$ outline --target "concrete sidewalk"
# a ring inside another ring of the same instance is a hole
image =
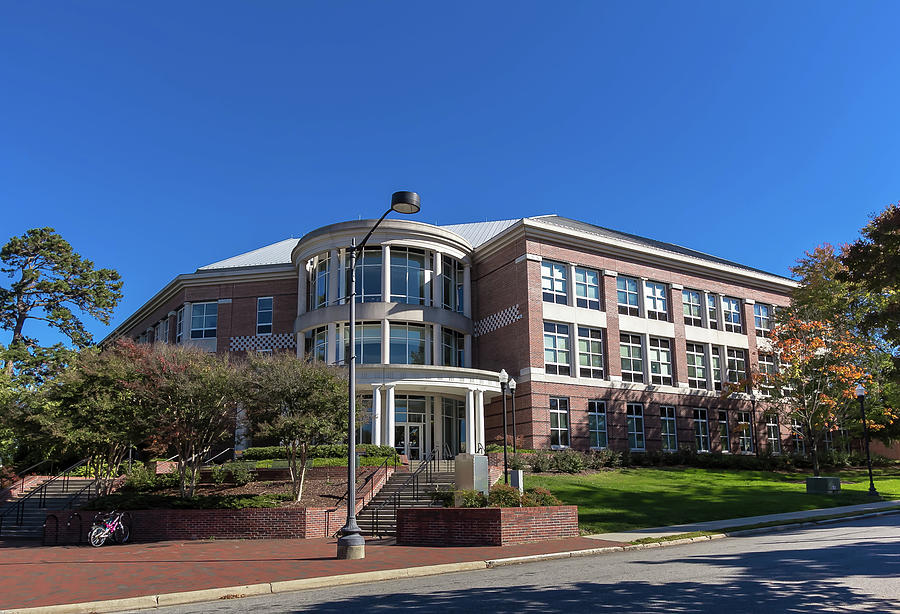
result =
[[[631,542],[646,538],[661,538],[680,534],[704,531],[724,531],[752,525],[782,521],[789,522],[807,520],[814,520],[818,518],[840,514],[846,514],[889,511],[894,510],[900,511],[900,501],[879,501],[872,503],[795,512],[746,517],[715,521],[702,522],[651,528],[639,529],[631,531],[591,535],[590,539],[619,542]]]

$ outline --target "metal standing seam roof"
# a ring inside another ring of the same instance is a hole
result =
[[[283,264],[291,264],[291,254],[300,239],[290,238],[257,249],[200,267],[196,270],[203,271],[221,269]]]

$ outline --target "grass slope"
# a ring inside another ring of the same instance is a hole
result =
[[[542,487],[548,489],[565,503],[579,505],[579,523],[584,532],[601,533],[680,524],[849,505],[871,502],[872,498],[867,495],[868,481],[866,470],[846,470],[827,474],[841,476],[842,492],[836,495],[807,495],[805,491],[805,474],[756,471],[733,471],[711,470],[686,467],[664,467],[660,468],[633,468],[586,474],[528,474],[525,480],[526,487]],[[900,469],[875,471],[876,487],[884,499],[900,499]]]

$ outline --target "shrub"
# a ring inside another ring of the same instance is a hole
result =
[[[124,484],[125,489],[137,492],[145,492],[153,490],[156,485],[157,477],[155,474],[151,473],[147,466],[141,463],[134,463],[126,477]]]
[[[223,465],[214,465],[211,470],[211,479],[213,483],[219,485],[223,484],[227,476],[227,471]]]
[[[19,479],[17,474],[13,468],[9,466],[2,466],[0,469],[0,489],[8,488],[15,483]]]
[[[237,486],[243,486],[253,481],[253,476],[248,463],[240,462],[232,462],[224,464],[224,466],[231,475],[231,479]]]
[[[509,469],[514,470],[525,470],[528,466],[528,461],[526,457],[522,454],[513,454],[509,456],[508,461]]]
[[[479,508],[486,507],[487,504],[487,500],[481,491],[474,490],[460,490],[455,492],[454,502],[458,507],[467,508]]]
[[[605,449],[597,450],[590,453],[585,460],[587,467],[591,469],[601,469],[607,467],[620,467],[622,464],[622,454],[606,447]]]
[[[521,504],[521,496],[518,489],[504,484],[497,484],[489,492],[488,502],[491,507],[519,507]]]
[[[547,506],[555,506],[562,505],[561,501],[544,488],[533,488],[527,490],[521,498],[521,502],[522,506],[534,507]]]
[[[570,473],[577,473],[582,472],[585,466],[584,455],[576,450],[567,449],[557,452],[552,455],[553,463],[554,468],[561,472]]]
[[[539,473],[550,471],[555,466],[552,457],[546,451],[540,451],[532,455],[530,462],[532,472]]]
[[[268,447],[252,447],[244,450],[240,457],[242,460],[259,460],[282,459],[286,459],[286,450],[281,446],[272,446]]]
[[[454,503],[454,493],[452,490],[439,488],[430,493],[432,504],[441,504],[442,507],[453,507]]]

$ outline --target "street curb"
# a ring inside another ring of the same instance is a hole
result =
[[[681,545],[726,538],[778,532],[792,529],[895,514],[900,514],[900,508],[816,521],[771,526],[739,531],[725,531],[711,535],[642,544],[602,547],[571,551],[504,558],[365,572],[208,589],[109,600],[2,610],[0,614],[90,614],[155,608],[159,607],[281,593],[379,581],[431,576],[448,573],[497,568],[512,565],[551,560],[582,557]]]

